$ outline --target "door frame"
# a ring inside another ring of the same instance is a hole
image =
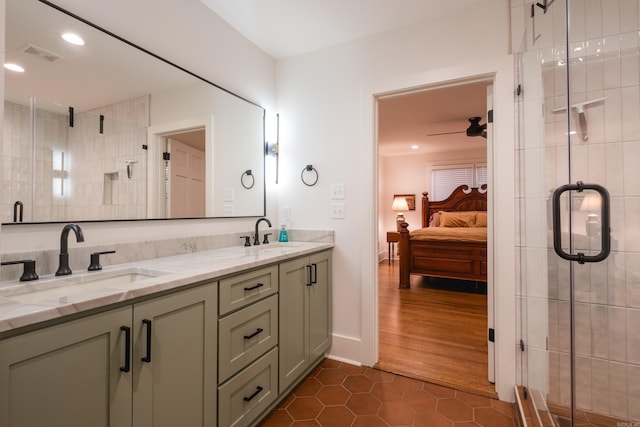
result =
[[[362,183],[361,193],[367,200],[363,204],[362,219],[360,230],[363,250],[361,254],[361,362],[367,366],[373,366],[377,362],[379,353],[378,332],[378,208],[378,154],[376,97],[394,92],[477,78],[494,79],[494,144],[487,144],[487,160],[489,171],[489,186],[493,189],[488,196],[488,201],[494,214],[490,224],[500,224],[500,227],[491,227],[493,247],[488,248],[488,279],[494,283],[494,321],[496,326],[495,337],[495,365],[499,367],[495,374],[496,391],[501,400],[514,401],[515,397],[513,387],[516,383],[516,294],[515,177],[515,149],[514,62],[512,56],[507,55],[502,58],[477,61],[470,64],[434,70],[415,75],[403,76],[374,83],[363,89],[362,140]],[[501,254],[501,262],[497,265],[494,254]],[[499,164],[500,168],[492,167]]]
[[[422,87],[396,91],[382,95],[378,94],[375,97],[376,108],[380,99],[386,99],[413,93],[420,93],[435,90],[444,89],[476,83],[488,83],[487,91],[485,95],[485,110],[483,114],[486,123],[487,143],[484,160],[487,164],[489,177],[492,175],[491,164],[489,160],[489,151],[493,144],[493,123],[489,121],[488,111],[493,109],[493,94],[494,76],[478,76],[452,82],[446,81]],[[488,267],[487,287],[486,297],[487,299],[487,313],[486,317],[488,329],[495,329],[494,304],[494,283],[492,279],[492,269]],[[489,199],[491,196],[492,184],[490,181],[487,195],[488,207],[487,263],[488,266],[492,266],[493,248],[493,238],[492,231],[494,226],[493,219],[492,204]],[[495,374],[494,370],[495,364],[494,343],[487,340],[488,355],[487,364],[487,375],[490,382],[495,382]],[[376,130],[379,125],[376,115]],[[468,160],[460,160],[459,163],[466,163]],[[379,151],[379,144],[376,140],[376,144]],[[425,191],[431,191],[427,187]]]

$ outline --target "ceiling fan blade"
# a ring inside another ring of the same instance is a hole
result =
[[[462,130],[464,131],[458,131],[446,132],[429,134],[427,135],[428,137],[435,136],[447,135],[454,134],[466,133],[466,130]]]

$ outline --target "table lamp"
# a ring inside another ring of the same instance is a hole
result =
[[[394,196],[392,207],[392,211],[397,211],[398,213],[396,217],[397,231],[401,230],[400,224],[405,223],[405,218],[402,212],[408,210],[408,204],[404,196]]]

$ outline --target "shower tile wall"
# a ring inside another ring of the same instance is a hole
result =
[[[582,141],[579,129],[572,129],[571,180],[602,184],[609,190],[611,197],[612,253],[605,263],[574,265],[575,287],[576,404],[578,408],[630,420],[640,420],[640,273],[640,93],[640,2],[636,0],[586,0],[570,2],[571,34],[569,62],[571,103],[577,103],[602,97],[606,100],[585,107],[588,127],[588,141]],[[570,406],[570,378],[569,265],[554,254],[548,235],[551,223],[549,196],[555,187],[569,182],[566,134],[567,112],[551,111],[566,105],[566,68],[563,38],[564,12],[558,1],[550,7],[548,16],[539,13],[533,29],[530,22],[526,36],[527,52],[523,54],[522,71],[525,95],[518,106],[523,117],[522,141],[518,151],[520,183],[519,187],[521,280],[519,298],[524,326],[521,333],[528,346],[522,380],[547,393],[549,403]],[[573,231],[576,236],[587,235],[585,225],[586,211],[573,216]],[[578,116],[573,111],[572,123],[577,126]],[[534,32],[540,37],[533,43]]]
[[[23,201],[25,220],[36,222],[77,220],[146,218],[146,153],[142,147],[147,141],[146,129],[149,122],[149,96],[144,96],[110,105],[90,112],[76,113],[73,129],[69,127],[68,115],[37,110],[36,121],[36,174],[35,211],[31,199],[31,179],[29,121],[29,107],[5,101],[5,122],[2,158],[3,164],[3,190],[1,208],[2,222],[11,222],[13,217],[13,205],[16,200]],[[99,114],[105,115],[104,134],[99,134]],[[131,178],[127,177],[126,169],[127,161],[133,161]],[[61,153],[64,153],[64,170],[60,169]]]
[[[73,154],[71,176],[74,183],[74,193],[70,196],[69,213],[73,218],[106,219],[146,219],[146,185],[147,181],[146,152],[142,146],[147,143],[147,134],[146,130],[149,125],[149,96],[143,96],[87,112],[78,117],[77,123],[69,133],[69,151]],[[104,134],[99,133],[99,114],[104,115]],[[127,164],[131,160],[131,178],[127,172]]]
[[[3,197],[1,205],[1,218],[3,222],[11,222],[13,218],[13,207],[16,200],[24,203],[24,221],[29,221],[33,214],[34,220],[37,218],[64,217],[65,204],[53,199],[52,185],[37,185],[35,196],[39,202],[34,212],[34,207],[31,201],[31,182],[32,176],[30,126],[30,119],[29,106],[21,105],[4,101],[4,132],[2,160],[3,164]],[[68,118],[62,115],[46,111],[37,110],[36,121],[38,125],[36,132],[36,138],[37,144],[35,170],[38,177],[42,177],[43,182],[51,183],[53,170],[52,155],[53,151],[64,150],[66,146],[68,122]]]

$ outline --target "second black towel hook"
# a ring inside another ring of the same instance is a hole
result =
[[[241,182],[242,186],[246,189],[250,189],[254,187],[255,181],[254,175],[252,174],[252,170],[249,169],[244,172],[241,177]],[[246,183],[245,181],[245,177],[247,181]],[[250,177],[250,182],[249,180]]]
[[[318,172],[317,171],[313,166],[314,165],[309,164],[304,168],[303,169],[301,173],[301,179],[304,184],[308,186],[313,186],[318,182],[319,176]],[[315,179],[313,179],[312,172],[315,176]],[[306,175],[305,174],[305,172],[309,172]],[[307,176],[307,179],[304,178]],[[311,176],[311,178],[308,177]]]

